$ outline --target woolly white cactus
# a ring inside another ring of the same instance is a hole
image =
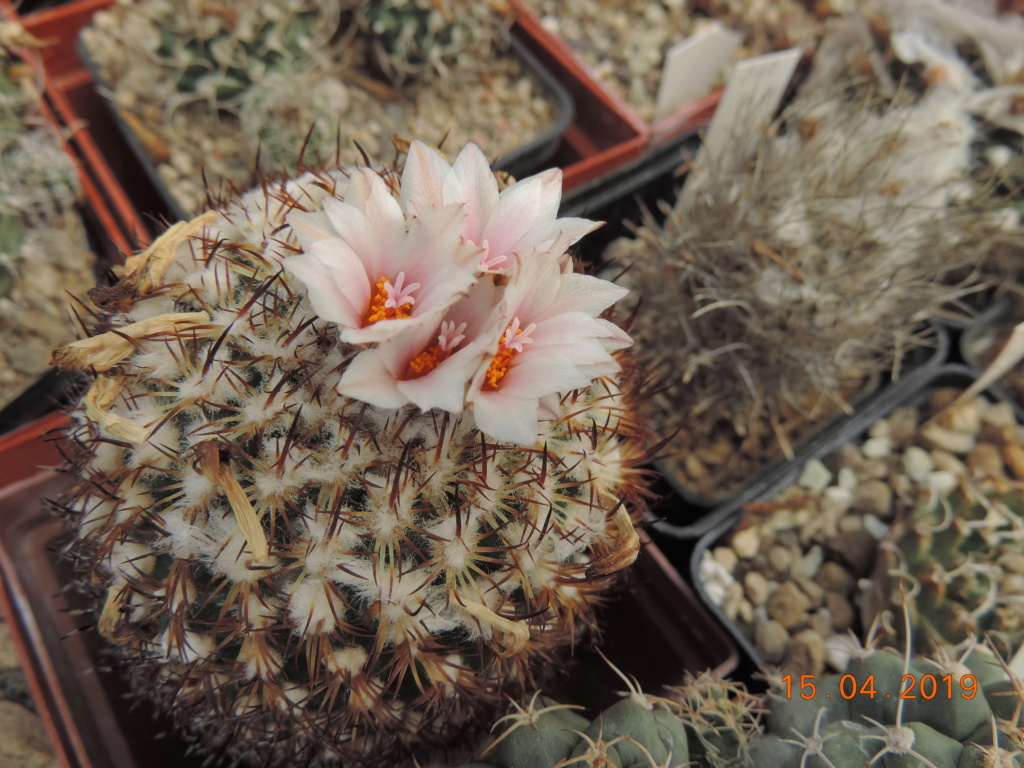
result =
[[[74,548],[97,586],[100,631],[123,649],[139,682],[212,750],[232,760],[258,759],[261,765],[383,761],[396,750],[449,740],[479,712],[534,684],[537,671],[592,623],[594,599],[604,577],[632,562],[639,544],[627,510],[638,508],[643,433],[630,412],[637,378],[609,354],[630,342],[617,327],[597,317],[622,291],[594,278],[574,274],[565,249],[594,223],[556,217],[560,175],[551,171],[500,191],[479,150],[470,146],[451,167],[435,151],[414,143],[402,178],[366,169],[314,174],[246,194],[240,201],[171,228],[146,251],[130,259],[120,283],[92,294],[108,314],[96,335],[55,352],[55,364],[96,374],[71,431],[81,483],[62,503],[80,535]]]

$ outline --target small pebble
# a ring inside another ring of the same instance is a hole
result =
[[[748,559],[754,557],[758,552],[760,545],[760,533],[757,528],[752,526],[735,534],[732,539],[732,547],[736,555],[741,559]]]
[[[872,437],[865,441],[862,447],[862,452],[865,457],[869,459],[880,459],[891,455],[893,448],[892,440],[886,436],[884,437]]]
[[[785,628],[790,629],[799,625],[806,619],[806,613],[810,605],[809,598],[792,582],[785,582],[776,589],[769,597],[765,605],[768,617],[775,620]]]
[[[825,591],[823,587],[810,578],[802,577],[798,577],[793,580],[800,589],[808,598],[810,602],[810,608],[819,608],[823,604]]]
[[[935,467],[935,462],[931,454],[924,449],[918,446],[908,446],[904,452],[903,457],[904,470],[909,478],[914,481],[919,483],[923,482],[927,476]]]
[[[844,517],[840,520],[837,528],[841,534],[849,533],[863,530],[863,523],[860,515],[852,514]]]
[[[825,639],[832,635],[832,619],[831,615],[827,609],[817,611],[809,616],[808,622],[806,628],[814,631],[820,638]]]
[[[885,481],[874,479],[869,479],[859,485],[853,497],[851,508],[859,512],[887,518],[892,515],[892,489]]]
[[[820,545],[814,545],[801,557],[794,563],[791,569],[792,573],[795,577],[810,578],[814,578],[821,566],[824,559],[824,553]]]
[[[874,479],[883,480],[887,478],[890,470],[889,463],[883,459],[866,459],[858,468],[858,475],[861,480],[867,480]]]
[[[734,571],[738,564],[738,558],[735,552],[728,547],[716,547],[712,554],[715,561],[719,563],[724,569],[730,573]]]
[[[976,441],[973,435],[955,431],[941,426],[935,422],[931,422],[921,429],[920,434],[923,441],[931,447],[948,451],[954,454],[967,454],[975,447]]]
[[[850,509],[853,499],[853,495],[850,489],[845,488],[841,486],[833,486],[826,489],[821,501],[821,510],[824,515],[840,517]],[[854,476],[854,484],[857,480]]]
[[[838,487],[852,493],[856,488],[859,483],[858,477],[856,472],[852,467],[844,466],[839,471],[837,477],[837,483]]]
[[[832,626],[832,630],[836,632],[844,632],[852,626],[855,618],[855,614],[853,608],[848,600],[841,593],[834,591],[826,591],[824,599],[824,604],[831,617]]]
[[[883,418],[876,421],[869,429],[868,434],[870,438],[888,438],[890,435],[890,425],[887,419]]]
[[[1006,552],[1000,555],[997,561],[998,566],[1007,572],[1020,574],[1024,574],[1024,552]]]
[[[958,485],[958,480],[957,476],[950,472],[937,470],[930,473],[926,479],[926,485],[934,490],[941,495],[947,495],[953,491]]]
[[[830,483],[832,479],[832,474],[824,464],[824,463],[817,459],[813,459],[807,462],[797,483],[797,485],[814,493],[821,493]]]
[[[785,665],[786,669],[802,674],[820,675],[825,669],[825,646],[823,638],[812,629],[802,631],[791,638]]]
[[[950,430],[971,435],[976,435],[980,432],[982,423],[981,410],[977,398],[948,408],[935,416],[934,422]]]
[[[771,591],[771,586],[769,581],[760,573],[755,571],[750,571],[744,577],[744,584],[747,596],[751,603],[755,606],[760,606],[765,603]]]
[[[885,538],[889,531],[889,526],[874,515],[867,514],[863,516],[864,530],[871,534],[874,538],[880,541]]]
[[[700,580],[709,599],[715,604],[720,606],[724,603],[728,587],[735,581],[732,574],[727,570],[709,553],[705,552],[701,560],[698,573]]]
[[[765,663],[770,664],[780,664],[785,657],[789,641],[789,634],[783,626],[773,619],[756,624],[754,636],[755,648]]]
[[[826,546],[836,560],[847,564],[851,573],[856,577],[867,576],[873,565],[876,551],[878,546],[878,540],[865,530],[847,532],[842,535],[830,539],[826,542]]]
[[[917,433],[919,416],[917,410],[913,408],[897,408],[891,412],[888,418],[889,426],[889,435],[895,447],[901,447],[908,446],[915,438]]]
[[[951,453],[947,451],[939,449],[932,450],[930,455],[934,461],[934,468],[938,470],[949,472],[961,476],[965,476],[968,474],[966,465],[959,459]]]
[[[777,545],[771,547],[768,552],[768,560],[774,574],[779,575],[784,575],[789,574],[791,565],[794,558],[788,548]]]
[[[1005,478],[1005,470],[1002,453],[999,447],[990,443],[981,443],[968,453],[966,463],[971,477],[978,478]]]
[[[844,568],[840,564],[833,561],[828,561],[823,564],[817,575],[817,581],[824,589],[835,592],[848,592],[855,586],[855,578]]]

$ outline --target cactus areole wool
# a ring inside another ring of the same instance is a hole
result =
[[[203,751],[230,764],[371,765],[452,741],[478,717],[536,684],[562,648],[585,633],[608,576],[633,562],[640,542],[630,519],[642,506],[645,430],[632,414],[640,376],[625,360],[629,336],[599,315],[625,292],[602,280],[574,273],[566,248],[597,225],[581,219],[557,219],[561,173],[550,171],[500,189],[480,150],[469,145],[450,166],[435,150],[413,142],[402,175],[363,167],[313,173],[260,188],[164,233],[149,249],[130,258],[118,283],[91,292],[101,311],[90,336],[54,352],[54,364],[95,377],[73,413],[68,442],[72,468],[82,480],[59,504],[78,534],[71,548],[96,599],[99,631],[115,645],[137,689],[156,700]]]

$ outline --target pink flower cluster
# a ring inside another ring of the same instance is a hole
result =
[[[561,172],[553,169],[500,190],[483,153],[470,143],[450,166],[441,154],[424,144],[412,143],[397,197],[378,173],[366,167],[354,171],[343,199],[326,198],[320,211],[291,213],[288,219],[303,252],[284,260],[284,267],[304,282],[313,308],[321,318],[339,325],[341,341],[364,347],[350,362],[337,385],[339,393],[388,410],[412,404],[425,411],[437,407],[457,414],[471,406],[478,428],[493,439],[531,445],[538,439],[538,419],[553,416],[558,394],[589,385],[594,379],[620,370],[610,353],[633,343],[625,332],[599,315],[628,291],[598,278],[573,273],[567,247],[601,224],[578,218],[556,218],[561,194]]]

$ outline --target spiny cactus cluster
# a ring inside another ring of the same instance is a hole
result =
[[[158,167],[158,173],[183,210],[190,213],[205,201],[204,173],[216,196],[251,187],[256,163],[265,175],[326,163],[360,163],[361,149],[374,158],[392,157],[392,136],[416,136],[436,145],[460,146],[471,141],[482,144],[492,161],[539,134],[551,122],[552,106],[517,58],[508,53],[507,16],[487,3],[450,0],[443,2],[357,2],[353,0],[289,0],[283,3],[260,0],[189,0],[186,13],[175,0],[122,1],[95,15],[93,24],[82,31],[83,44],[109,90],[113,104]],[[452,93],[464,94],[471,107],[452,118]]]
[[[0,22],[0,215],[0,406],[8,402],[47,370],[47,350],[73,337],[65,291],[84,292],[94,280],[92,265],[95,258],[88,248],[86,232],[76,206],[82,194],[75,164],[62,147],[60,135],[45,120],[40,109],[41,87],[30,59],[32,46],[41,44],[13,22]],[[14,52],[18,47],[25,57]]]
[[[519,703],[513,702],[511,713],[497,720],[491,730],[495,735],[475,762],[461,768],[560,768],[572,766],[614,766],[618,768],[651,768],[692,765],[721,768],[743,765],[750,738],[758,731],[757,697],[748,693],[743,686],[705,674],[687,675],[684,685],[669,690],[666,696],[646,695],[638,685],[620,672],[628,690],[620,693],[622,698],[589,720],[577,711],[585,708],[579,705],[560,704],[537,693]]]
[[[1024,558],[1019,547],[1024,524],[1024,501],[1018,481],[1024,473],[1024,449],[1009,404],[991,405],[976,399],[941,414],[925,426],[924,434],[936,435],[944,430],[961,428],[970,448],[964,472],[944,488],[937,485],[921,489],[898,517],[880,549],[875,568],[874,585],[865,600],[866,625],[883,611],[906,605],[910,613],[917,650],[924,651],[937,645],[954,645],[976,635],[997,638],[1007,656],[1014,654],[1024,641],[1024,614],[1021,597],[1024,593]],[[973,440],[966,431],[973,425],[979,427]]]
[[[535,685],[565,647],[586,633],[608,576],[633,561],[639,545],[629,512],[640,508],[644,432],[631,413],[639,378],[609,356],[629,340],[599,314],[621,290],[573,271],[565,248],[595,223],[555,217],[561,188],[558,171],[525,180],[500,192],[481,152],[470,146],[451,167],[434,151],[414,143],[403,178],[361,167],[266,185],[221,208],[175,226],[129,262],[119,283],[91,294],[104,311],[93,336],[55,352],[55,363],[96,376],[77,409],[69,436],[79,485],[60,504],[78,531],[73,551],[95,587],[99,631],[119,647],[140,691],[152,696],[209,752],[262,765],[387,763],[398,752],[449,741],[479,714]]]

